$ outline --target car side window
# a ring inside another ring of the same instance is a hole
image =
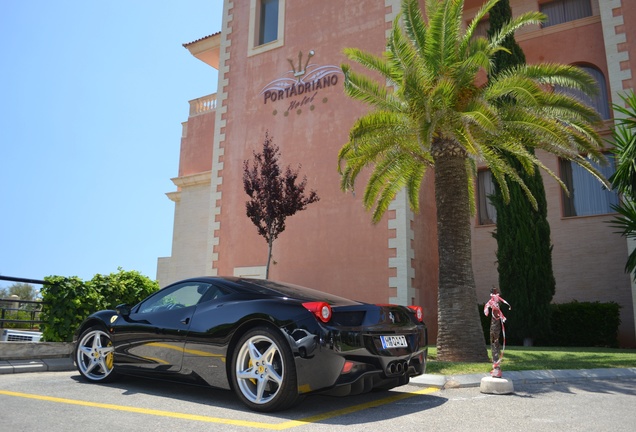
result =
[[[211,285],[203,297],[201,298],[200,303],[203,303],[209,301],[218,299],[231,293],[226,288],[220,287],[222,286]]]
[[[140,306],[137,313],[141,314],[148,313],[152,313],[167,310],[182,308],[196,305],[208,291],[210,284],[198,282],[187,282],[167,288],[161,291],[144,301]]]

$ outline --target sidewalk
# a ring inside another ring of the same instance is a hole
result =
[[[615,368],[610,369],[564,370],[550,370],[516,371],[504,372],[502,377],[516,384],[545,384],[591,380],[636,379],[636,368]],[[34,359],[26,360],[6,360],[0,361],[0,375],[4,374],[34,372],[57,371],[74,371],[75,367],[71,358]],[[410,384],[414,385],[444,389],[475,387],[479,387],[482,378],[491,376],[488,373],[450,376],[427,374],[411,378]]]

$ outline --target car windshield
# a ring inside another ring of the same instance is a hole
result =
[[[357,302],[341,297],[310,288],[286,283],[275,282],[267,280],[240,279],[240,282],[251,290],[270,295],[280,295],[296,299],[310,301],[323,301],[332,305],[351,305],[358,304]]]

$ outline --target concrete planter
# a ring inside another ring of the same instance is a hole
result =
[[[73,348],[73,344],[69,342],[0,342],[0,360],[15,360],[38,359],[69,358],[72,356]]]

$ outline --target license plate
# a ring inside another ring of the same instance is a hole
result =
[[[405,336],[400,335],[398,336],[380,336],[381,343],[384,349],[391,348],[397,348],[408,347],[407,342]]]

